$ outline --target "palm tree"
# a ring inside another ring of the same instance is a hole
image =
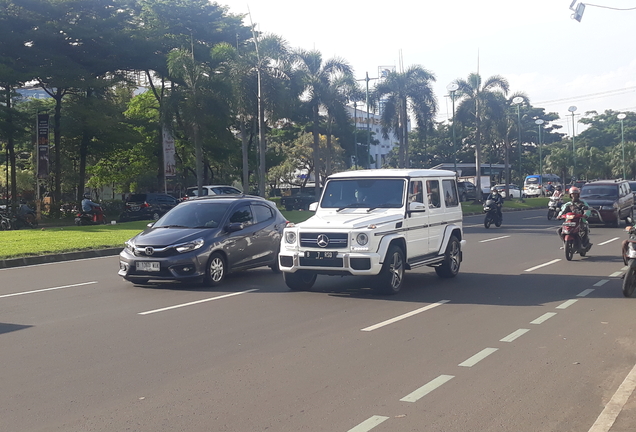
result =
[[[487,116],[505,116],[505,108],[502,104],[501,99],[497,97],[497,89],[506,97],[509,90],[509,85],[506,79],[500,76],[496,75],[489,78],[483,83],[481,77],[478,73],[471,73],[466,80],[462,79],[455,80],[459,87],[457,92],[457,96],[461,101],[457,109],[456,118],[461,122],[468,124],[474,124],[475,128],[475,149],[476,171],[476,185],[478,192],[482,191],[481,186],[481,156],[482,124]]]
[[[337,85],[338,80],[354,75],[350,65],[340,58],[333,58],[323,62],[322,55],[318,50],[309,51],[303,50],[297,50],[294,55],[298,76],[303,85],[305,102],[309,105],[312,113],[313,152],[315,180],[315,190],[316,198],[319,199],[321,186],[320,171],[319,133],[320,119],[319,110],[322,105],[331,104],[334,100],[334,89]]]
[[[375,87],[374,100],[384,100],[384,109],[381,115],[382,132],[385,139],[389,139],[389,132],[393,131],[398,140],[399,146],[398,150],[399,156],[398,163],[400,168],[409,167],[408,126],[408,116],[410,111],[414,116],[419,130],[425,130],[432,126],[438,108],[431,84],[435,79],[434,75],[419,65],[415,65],[403,72],[389,72],[385,79]]]

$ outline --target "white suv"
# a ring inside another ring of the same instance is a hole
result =
[[[311,289],[318,275],[378,275],[374,289],[381,293],[396,294],[402,286],[405,270],[427,265],[432,266],[440,277],[449,278],[458,275],[464,242],[462,227],[462,211],[459,201],[455,173],[450,171],[410,169],[379,169],[344,172],[332,175],[327,179],[320,202],[311,204],[310,209],[317,211],[313,217],[299,224],[288,224],[284,231],[279,256],[279,264],[288,287],[293,290]]]

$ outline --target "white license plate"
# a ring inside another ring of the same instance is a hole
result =
[[[136,270],[141,271],[157,272],[160,271],[160,263],[158,262],[136,262]]]

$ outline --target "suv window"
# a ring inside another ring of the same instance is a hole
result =
[[[446,207],[455,207],[459,205],[459,202],[457,194],[456,184],[455,180],[447,179],[442,180],[443,191],[444,195],[444,199]]]
[[[434,208],[439,208],[441,205],[439,185],[439,180],[426,180],[426,184],[429,207]]]
[[[409,188],[409,203],[414,202],[420,203],[424,204],[423,194],[423,190],[422,181],[411,181]]]

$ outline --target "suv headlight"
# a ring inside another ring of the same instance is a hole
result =
[[[297,237],[296,232],[292,231],[286,231],[284,236],[285,240],[286,243],[291,245],[296,243],[297,239]]]
[[[204,243],[204,241],[201,237],[197,239],[190,242],[178,245],[175,246],[175,248],[179,253],[183,253],[198,249],[202,247]]]
[[[367,244],[369,240],[368,235],[365,233],[358,233],[356,237],[356,241],[359,245],[363,246],[367,245]]]

